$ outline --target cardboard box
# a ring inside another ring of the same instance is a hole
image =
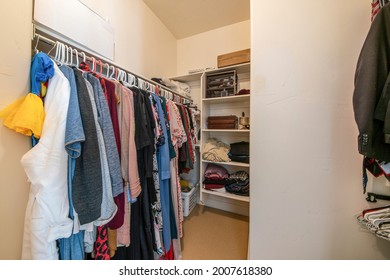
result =
[[[220,55],[217,58],[217,62],[218,68],[234,65],[251,62],[250,61],[250,49],[246,49],[244,50],[238,51],[226,54]]]

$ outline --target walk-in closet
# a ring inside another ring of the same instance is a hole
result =
[[[341,1],[173,0],[16,0],[1,2],[0,33],[0,184],[1,260],[39,259],[73,260],[265,260],[390,259],[390,247],[386,217],[390,195],[387,157],[374,150],[387,128],[380,125],[387,117],[384,105],[388,100],[383,83],[388,75],[385,63],[373,63],[371,53],[380,54],[387,62],[388,45],[385,25],[390,19],[388,0]],[[382,96],[382,111],[365,110],[366,103],[375,104],[376,100],[365,101],[370,89],[369,85],[379,85],[377,96]],[[376,129],[377,138],[365,130],[365,124]],[[376,74],[382,78],[373,83]]]

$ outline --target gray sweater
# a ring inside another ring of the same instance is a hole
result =
[[[75,209],[78,214],[81,225],[96,221],[101,215],[102,193],[102,177],[101,162],[97,134],[92,106],[85,80],[79,70],[74,69],[75,77],[77,88],[80,112],[86,138],[82,144],[81,155],[76,160],[75,174],[74,175],[72,184],[73,188],[72,197]]]

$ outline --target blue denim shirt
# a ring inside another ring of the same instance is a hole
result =
[[[162,214],[163,226],[163,241],[166,252],[170,250],[172,236],[171,232],[170,221],[171,217],[170,184],[170,158],[169,145],[167,140],[165,143],[158,147],[157,152],[158,170],[160,182],[160,194]],[[156,105],[158,116],[160,120],[164,135],[165,139],[167,139],[167,132],[164,115],[159,97],[153,93],[152,97],[156,101]]]
[[[63,74],[69,81],[71,89],[70,95],[65,134],[65,148],[68,154],[68,188],[70,212],[69,214],[72,219],[74,218],[72,198],[72,183],[75,167],[75,159],[81,155],[81,142],[85,141],[85,136],[80,114],[76,83],[73,69],[64,65],[59,67]],[[69,238],[65,238],[58,240],[59,246],[59,255],[61,260],[84,260],[84,255],[83,232],[81,231],[76,234],[72,234]]]

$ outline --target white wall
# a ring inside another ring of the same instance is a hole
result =
[[[142,0],[116,0],[112,1],[106,0],[104,2],[106,6],[104,10],[115,30],[115,61],[122,66],[129,70],[142,75],[147,78],[166,76],[172,76],[176,74],[177,70],[176,66],[177,62],[177,50],[176,39],[151,10],[146,6]]]
[[[99,13],[105,13],[105,18],[108,18],[115,29],[116,44],[115,49],[115,62],[129,70],[149,78],[164,74],[168,76],[176,74],[176,39],[141,0],[117,0],[113,1],[101,0],[99,4]],[[21,157],[31,147],[29,139],[5,128],[0,120],[0,203],[2,211],[0,211],[0,221],[2,225],[2,231],[0,241],[0,259],[19,259],[21,254],[22,239],[24,216],[29,188],[25,174],[20,162]],[[0,34],[3,39],[0,49],[0,110],[19,97],[27,93],[29,89],[29,69],[31,61],[32,11],[32,1],[17,0],[15,1],[2,1],[1,10],[7,11],[0,19],[1,28]]]
[[[278,1],[251,1],[252,55],[251,90],[251,144],[251,183],[250,236],[250,259],[375,259],[390,258],[390,243],[360,230],[354,215],[371,206],[365,200],[361,185],[361,157],[357,151],[357,129],[353,118],[352,99],[354,72],[358,56],[370,24],[370,1],[339,1],[284,0]]]
[[[217,56],[223,54],[245,49],[250,48],[250,20],[245,21],[219,28],[196,35],[185,38],[177,41],[177,75],[187,75],[189,70],[211,67],[217,67]]]
[[[110,23],[114,27],[115,47],[115,62],[128,70],[141,75],[147,78],[160,77],[163,75],[171,76],[176,74],[176,69],[177,59],[176,55],[177,51],[176,39],[172,34],[150,9],[145,4],[142,0],[96,0],[94,1],[84,1],[91,8]]]
[[[0,241],[0,259],[19,259],[21,254],[24,217],[28,194],[29,186],[27,179],[20,163],[21,156],[31,147],[29,138],[17,134],[0,124],[0,205],[1,209],[0,214],[0,221],[2,229]],[[31,56],[30,43],[32,31],[31,27],[32,1],[18,0],[16,1],[3,1],[1,5],[1,10],[5,11],[0,18],[0,37],[3,38],[0,49],[0,109],[27,93],[29,89],[29,71],[31,60]]]

